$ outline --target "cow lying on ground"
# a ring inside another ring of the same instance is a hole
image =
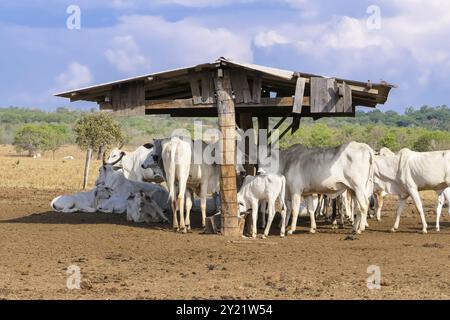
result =
[[[52,209],[58,212],[71,213],[77,212],[92,213],[96,212],[98,203],[110,197],[108,191],[101,187],[97,188],[97,187],[89,191],[81,192],[71,195],[62,195],[57,197],[52,200],[50,205]]]
[[[263,237],[267,237],[275,214],[275,205],[277,198],[281,203],[281,213],[282,217],[281,224],[281,231],[280,236],[285,237],[285,221],[286,217],[285,190],[286,180],[284,176],[273,174],[262,174],[264,175],[250,176],[246,177],[242,186],[237,195],[238,207],[239,213],[244,213],[251,208],[252,212],[252,237],[256,238],[257,232],[257,220],[260,201],[266,201],[269,214]]]
[[[155,222],[168,222],[168,219],[161,208],[154,199],[155,197],[155,192],[149,195],[141,191],[137,193],[132,193],[127,200],[127,209],[126,207],[127,219],[129,221],[133,221],[137,223],[146,222],[146,223]]]
[[[111,191],[111,198],[101,202],[98,207],[98,210],[102,212],[126,212],[127,208],[127,201],[130,195],[138,193],[142,191],[149,195],[152,195],[152,198],[162,210],[168,210],[168,192],[161,186],[157,184],[143,182],[133,181],[125,178],[123,173],[119,171],[115,171],[111,165],[105,165],[99,168],[99,177],[97,178],[96,185]]]

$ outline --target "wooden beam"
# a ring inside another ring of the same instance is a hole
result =
[[[298,77],[296,85],[294,100],[293,107],[293,113],[300,114],[302,111],[303,101],[305,89],[306,79],[304,78]]]
[[[235,168],[236,154],[235,150],[236,146],[235,113],[234,103],[232,97],[232,91],[230,77],[228,70],[221,70],[220,75],[215,76],[214,81],[217,97],[217,103],[218,123],[221,134],[219,142],[221,155],[220,158],[220,188],[221,208],[223,223],[222,222],[223,236],[240,237],[239,226],[238,209],[237,205],[236,170]]]
[[[173,100],[146,100],[145,103],[146,109],[162,109],[185,108],[215,108],[215,104],[212,103],[208,104],[201,104],[195,105],[192,99],[175,99]],[[243,108],[276,107],[292,107],[293,103],[293,97],[281,97],[279,98],[261,98],[260,103],[252,103],[244,104],[246,103],[235,104],[236,107]],[[303,106],[309,106],[309,97],[303,97]]]
[[[199,80],[198,74],[194,73],[190,73],[189,79],[192,95],[192,99],[194,104],[200,104],[202,103],[202,99],[200,91]]]

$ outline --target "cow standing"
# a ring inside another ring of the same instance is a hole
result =
[[[408,149],[402,149],[397,155],[389,156],[376,156],[375,190],[382,188],[387,194],[399,195],[399,205],[397,209],[395,222],[391,231],[396,232],[399,227],[401,214],[405,207],[407,198],[411,196],[420,215],[422,226],[422,233],[427,234],[427,224],[419,191],[429,190],[440,191],[450,186],[450,151],[419,152],[415,152]]]
[[[273,174],[263,174],[265,175],[247,176],[240,190],[237,195],[239,213],[245,212],[250,208],[252,211],[252,237],[256,238],[257,232],[257,225],[258,209],[261,201],[267,202],[268,211],[269,215],[267,224],[264,233],[263,238],[268,236],[275,213],[275,205],[277,198],[281,203],[281,213],[282,217],[281,224],[281,231],[280,236],[284,238],[285,234],[286,204],[285,203],[285,192],[286,180],[284,176]]]
[[[289,235],[295,231],[302,196],[305,196],[307,201],[315,194],[339,194],[347,190],[351,193],[356,205],[357,213],[355,222],[353,226],[355,232],[359,233],[365,230],[369,203],[369,198],[373,191],[374,152],[368,145],[355,142],[351,142],[335,148],[308,148],[302,145],[295,145],[286,150],[280,152],[279,159],[270,159],[274,161],[279,161],[278,172],[286,177],[286,191],[291,200],[293,216]],[[314,210],[310,210],[311,225],[310,232],[315,234],[316,228]]]

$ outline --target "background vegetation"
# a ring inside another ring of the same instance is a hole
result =
[[[297,133],[282,140],[281,147],[286,147],[295,143],[302,143],[309,146],[334,146],[353,140],[367,143],[375,149],[385,146],[395,151],[405,147],[420,151],[426,151],[444,149],[450,149],[450,109],[446,106],[430,107],[424,106],[419,109],[408,108],[403,115],[393,111],[382,112],[378,110],[373,110],[366,112],[359,111],[355,118],[328,118],[315,121],[308,119],[302,120],[301,128]],[[64,108],[59,108],[53,112],[47,112],[40,110],[11,107],[9,108],[0,108],[0,144],[14,144],[16,136],[16,147],[22,149],[17,139],[24,131],[32,129],[39,131],[38,126],[45,132],[57,131],[61,134],[58,138],[52,137],[60,144],[66,144],[75,143],[74,124],[86,112]],[[123,131],[125,142],[130,145],[138,145],[149,142],[150,138],[168,136],[175,128],[185,128],[192,131],[193,125],[193,119],[173,118],[166,116],[135,116],[133,117],[120,117],[116,119]],[[216,127],[216,119],[204,118],[203,124],[212,127]],[[41,150],[51,150],[47,143],[41,143]],[[273,119],[273,125],[277,119]]]

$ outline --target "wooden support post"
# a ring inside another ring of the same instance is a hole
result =
[[[90,163],[92,155],[92,149],[90,148],[88,148],[86,155],[84,171],[83,178],[83,189],[87,189],[86,188],[88,182],[88,178],[90,166]]]
[[[239,220],[238,216],[236,182],[236,171],[235,167],[236,155],[235,149],[236,149],[235,112],[234,103],[232,95],[230,76],[227,70],[218,69],[218,73],[214,78],[217,97],[218,124],[221,132],[220,143],[221,156],[220,173],[220,189],[221,209],[223,221],[222,226],[224,236],[229,236],[236,237],[240,236],[239,227]]]
[[[266,116],[262,117],[258,117],[258,147],[257,145],[258,153],[258,157],[259,157],[261,145],[260,136],[261,135],[260,130],[265,130],[266,132],[266,140],[267,146],[265,147],[268,147],[269,140],[268,142],[269,134],[268,130],[269,124],[269,118]],[[267,151],[270,152],[270,150]]]

